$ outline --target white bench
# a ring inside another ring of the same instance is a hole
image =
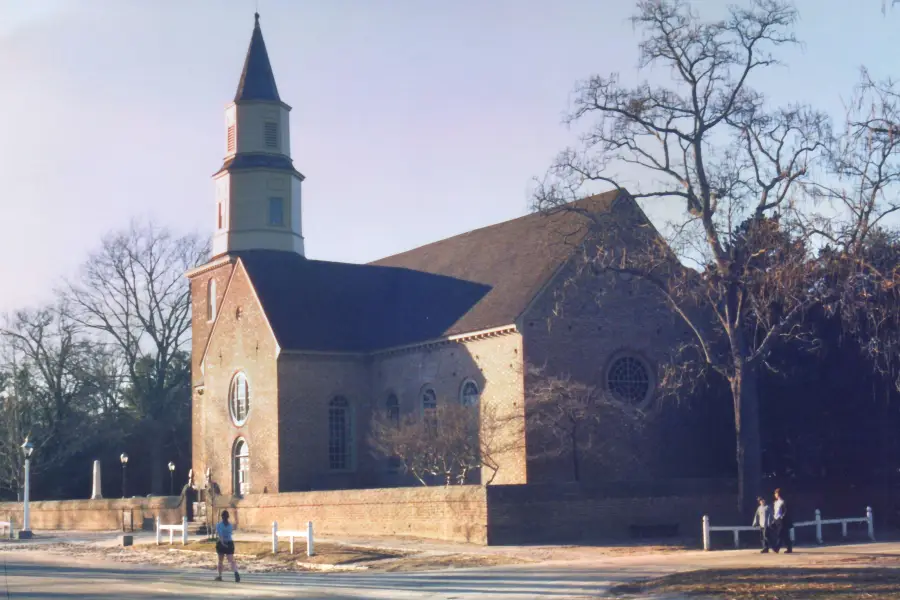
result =
[[[277,522],[273,522],[272,527],[272,551],[275,555],[278,551],[278,537],[289,537],[290,549],[290,553],[294,554],[294,542],[295,538],[305,538],[307,542],[307,556],[314,556],[313,525],[312,521],[308,521],[306,530],[279,530]]]
[[[0,532],[5,528],[7,532],[7,536],[11,538],[13,533],[12,521],[0,521]]]
[[[161,541],[161,535],[162,531],[169,531],[169,544],[172,545],[174,540],[174,533],[177,531],[181,533],[182,545],[186,545],[188,536],[187,521],[186,517],[183,517],[181,524],[161,524],[159,516],[156,519],[156,545],[160,545]]]
[[[871,541],[875,541],[874,530],[873,512],[871,507],[866,508],[866,517],[822,520],[820,509],[815,509],[815,520],[809,521],[795,522],[790,531],[791,541],[796,540],[795,529],[799,527],[816,526],[816,542],[823,545],[822,526],[830,524],[841,524],[843,537],[848,537],[848,523],[866,523],[868,536]],[[734,544],[735,548],[739,548],[739,535],[741,531],[759,531],[759,527],[741,526],[711,526],[708,515],[704,515],[702,521],[703,548],[708,551],[710,547],[710,533],[714,531],[733,531]]]

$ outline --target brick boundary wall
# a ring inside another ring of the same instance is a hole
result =
[[[140,530],[144,519],[155,519],[159,515],[164,523],[180,523],[185,508],[177,506],[179,497],[153,497],[147,498],[88,500],[36,501],[30,503],[31,530],[80,530],[89,531],[122,530],[123,512],[131,511],[135,530]],[[16,531],[22,527],[23,519],[22,502],[0,502],[0,520],[7,520],[11,515]]]
[[[236,525],[242,531],[270,532],[273,521],[277,521],[280,529],[303,529],[308,521],[313,521],[316,534],[355,536],[409,536],[429,539],[487,544],[487,495],[484,487],[477,486],[419,487],[300,492],[273,494],[255,494],[221,504],[216,511],[228,508],[233,511]]]
[[[735,494],[724,491],[697,490],[694,494],[682,489],[668,491],[660,488],[651,493],[635,494],[635,490],[623,489],[613,485],[606,489],[590,489],[572,483],[522,486],[490,486],[487,491],[488,502],[489,544],[510,544],[572,542],[674,537],[700,538],[700,527],[703,514],[717,514],[730,523],[738,517],[735,508]],[[736,522],[742,524],[746,518]]]

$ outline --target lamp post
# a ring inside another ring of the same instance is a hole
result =
[[[128,455],[123,452],[120,456],[120,461],[122,465],[122,494],[123,500],[126,496],[126,468],[128,460]]]
[[[30,508],[29,504],[30,498],[30,459],[34,448],[27,436],[21,448],[25,458],[24,469],[24,475],[25,479],[24,486],[23,509],[23,526],[18,535],[19,539],[28,539],[32,538],[32,534],[30,526]]]
[[[168,462],[168,467],[170,474],[170,496],[174,495],[174,474],[175,466],[174,462]]]

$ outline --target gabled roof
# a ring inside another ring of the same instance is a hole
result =
[[[372,265],[400,267],[447,276],[488,286],[491,290],[482,300],[445,332],[449,335],[480,330],[513,323],[526,309],[532,301],[583,240],[591,225],[589,218],[576,212],[560,210],[548,215],[536,213],[472,231],[376,261]],[[617,190],[580,200],[575,205],[589,212],[600,213],[608,211],[618,195]]]
[[[273,71],[271,66],[259,23],[259,14],[256,13],[254,26],[243,69],[234,100],[236,102],[244,100],[264,100],[280,102],[280,98],[278,93]]]
[[[590,229],[591,219],[572,211],[559,211],[549,215],[534,214],[459,235],[365,265],[309,260],[295,253],[257,250],[236,253],[245,267],[280,346],[286,350],[369,352],[514,324],[546,284],[573,253]],[[618,194],[613,192],[582,200],[576,205],[590,212],[607,212]]]

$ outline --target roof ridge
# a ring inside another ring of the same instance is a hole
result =
[[[365,263],[371,265],[376,265],[380,262],[396,258],[408,253],[421,250],[451,240],[459,238],[476,233],[507,225],[511,223],[527,219],[545,217],[550,215],[538,211],[534,211],[527,214],[462,232],[418,246],[411,248]],[[600,200],[609,200],[609,206],[624,190],[615,189],[588,196],[566,204],[566,206]],[[561,208],[551,214],[557,214],[564,212]]]

